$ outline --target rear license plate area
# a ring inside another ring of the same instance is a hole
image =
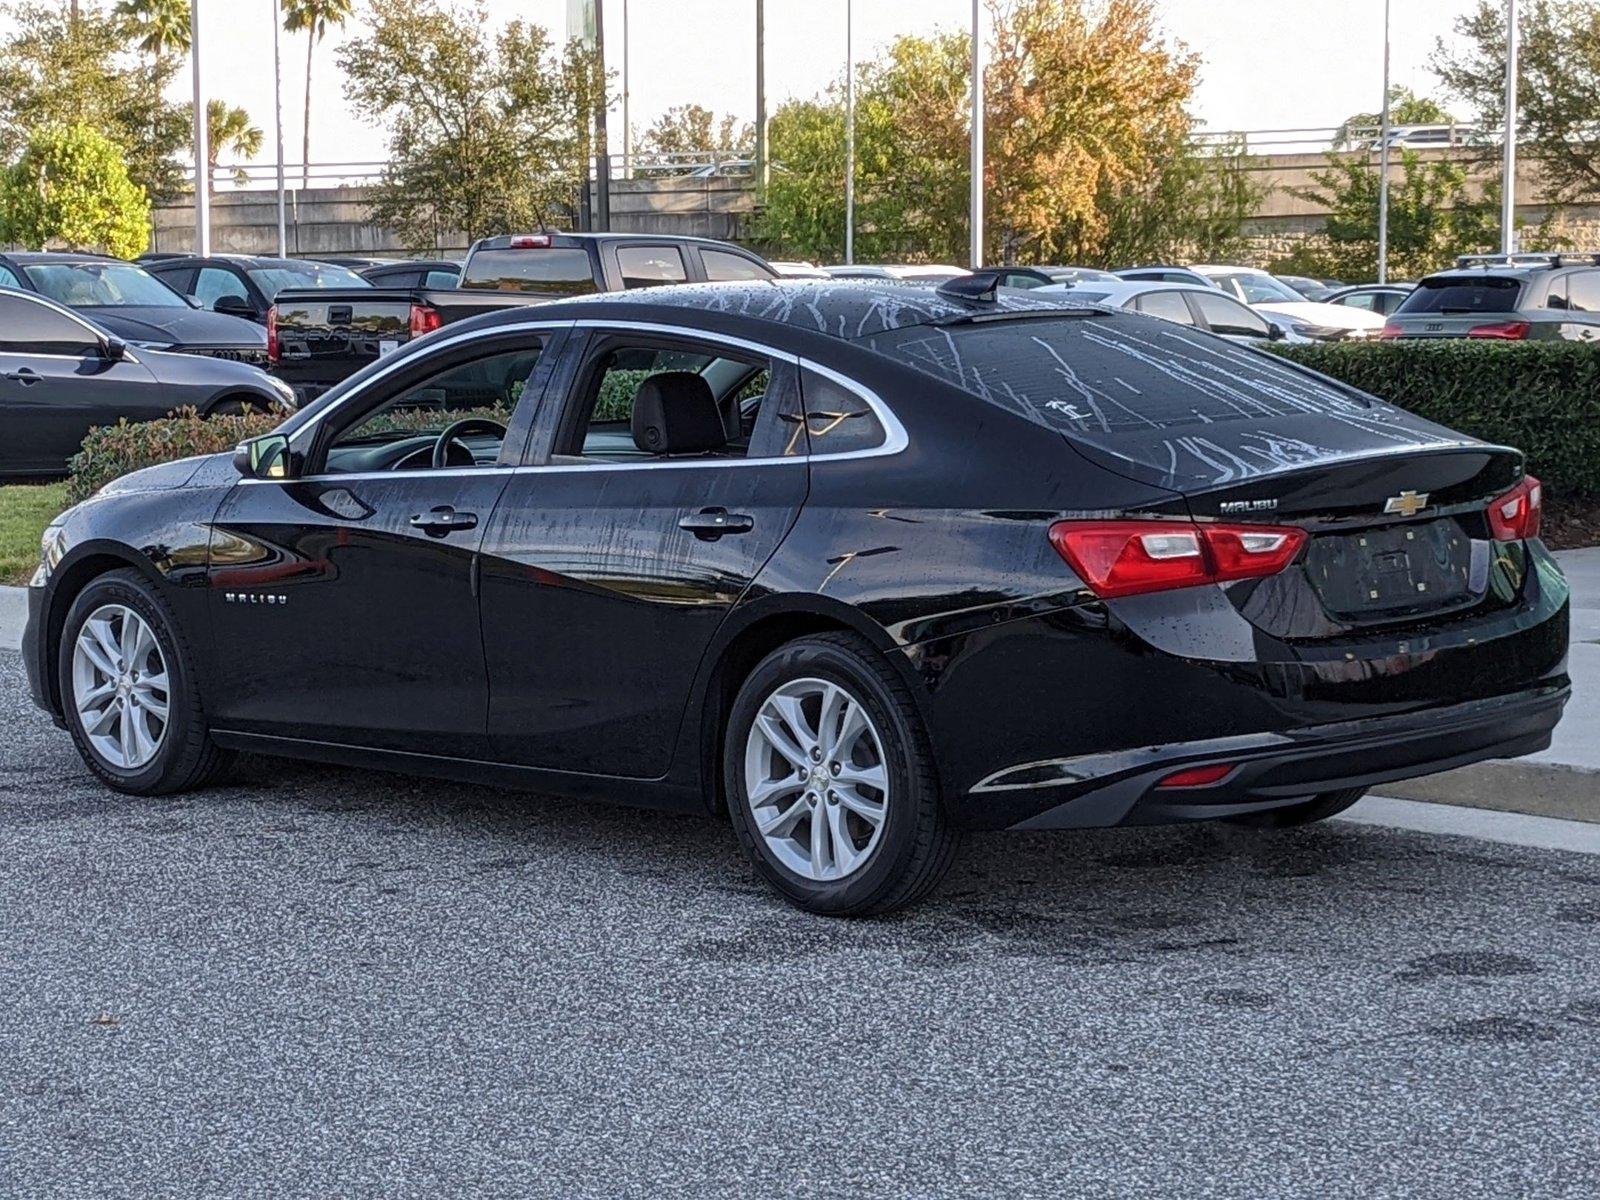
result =
[[[1324,606],[1335,616],[1356,619],[1387,619],[1457,608],[1474,601],[1471,583],[1471,540],[1453,519],[1442,519],[1315,537],[1308,548],[1305,569]]]

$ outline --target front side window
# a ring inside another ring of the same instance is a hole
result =
[[[84,325],[42,303],[14,296],[0,297],[0,352],[21,355],[87,356],[100,352],[100,340]]]
[[[631,289],[683,282],[688,278],[682,254],[676,246],[618,246],[616,253],[624,288]]]
[[[0,286],[19,288],[21,287],[21,281],[13,271],[7,266],[0,264]]]
[[[124,263],[75,263],[71,264],[36,264],[25,268],[28,278],[42,294],[71,307],[98,306],[114,307],[129,306],[187,308],[186,302],[173,290],[140,267]]]
[[[552,461],[565,464],[769,457],[805,452],[797,420],[785,421],[782,415],[789,407],[787,378],[766,358],[729,353],[722,347],[614,342],[600,349],[574,399],[573,420]]]
[[[702,249],[701,254],[708,281],[759,280],[773,278],[772,273],[760,264],[741,255],[715,249]]]
[[[1226,335],[1268,338],[1271,331],[1266,321],[1248,308],[1224,295],[1196,291],[1189,296],[1199,309],[1202,319],[1211,332]]]
[[[1592,313],[1600,313],[1600,270],[1578,272],[1568,278],[1568,310]]]
[[[1327,303],[1369,311],[1378,311],[1380,293],[1369,293],[1352,293],[1348,295],[1330,299]]]
[[[506,429],[538,362],[543,344],[536,342],[450,364],[420,380],[414,381],[354,418],[330,441],[325,469],[329,474],[430,468],[441,433],[456,422],[473,422],[446,445],[442,467],[491,467],[498,461]]]
[[[194,286],[193,296],[205,307],[211,308],[222,298],[234,298],[245,301],[249,299],[244,281],[233,270],[217,267],[205,267],[200,270]]]

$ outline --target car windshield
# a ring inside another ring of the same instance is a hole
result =
[[[1214,276],[1216,280],[1222,283],[1225,289],[1231,291],[1237,288],[1246,302],[1251,304],[1264,303],[1303,302],[1305,297],[1270,275],[1240,272],[1233,274]]]
[[[348,269],[340,266],[306,262],[297,262],[264,267],[248,268],[246,273],[268,298],[272,298],[282,291],[289,289],[367,288],[372,286],[370,282]]]
[[[34,264],[23,268],[29,280],[43,295],[70,307],[110,307],[133,306],[188,308],[188,303],[172,289],[138,266],[126,263],[78,263],[74,264]]]
[[[1401,315],[1416,313],[1505,313],[1517,311],[1522,282],[1516,278],[1483,276],[1479,277],[1441,277],[1422,280],[1398,308],[1397,313]]]

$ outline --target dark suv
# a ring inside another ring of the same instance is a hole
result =
[[[1384,338],[1466,338],[1500,340],[1553,340],[1600,341],[1600,252],[1576,254],[1469,255],[1458,258],[1456,268],[1424,277],[1389,319],[1380,335]]]

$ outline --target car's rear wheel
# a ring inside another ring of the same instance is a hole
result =
[[[113,571],[91,581],[73,601],[63,627],[58,662],[58,681],[68,728],[86,765],[103,781],[119,791],[144,795],[168,794],[201,785],[223,772],[233,757],[212,743],[193,678],[192,657],[178,624],[160,595],[136,570]]]
[[[1253,828],[1278,829],[1301,826],[1330,818],[1350,808],[1365,795],[1366,788],[1351,788],[1319,794],[1294,804],[1255,813],[1242,814],[1225,819],[1232,823]]]
[[[730,710],[723,753],[725,782],[735,828],[756,869],[781,895],[802,909],[827,915],[858,916],[884,913],[921,899],[941,880],[952,860],[960,837],[941,810],[931,748],[907,687],[868,642],[841,632],[798,639],[772,653],[748,676]]]

